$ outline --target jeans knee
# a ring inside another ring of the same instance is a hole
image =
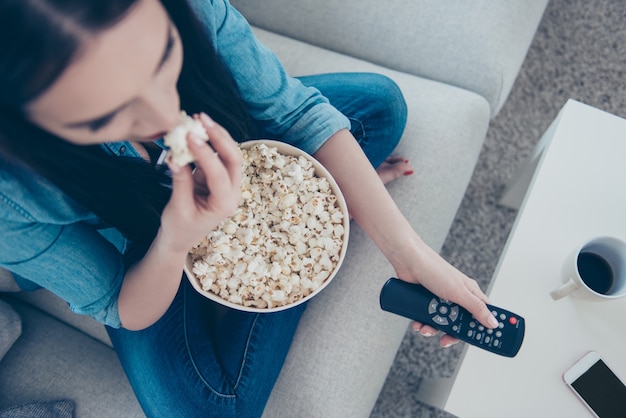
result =
[[[375,95],[375,100],[380,104],[381,119],[387,121],[390,136],[389,139],[393,138],[396,142],[400,140],[406,124],[408,111],[406,102],[402,91],[395,81],[388,77],[382,74],[372,73],[368,80],[371,90]]]

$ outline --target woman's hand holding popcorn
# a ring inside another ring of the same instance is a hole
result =
[[[192,133],[187,135],[187,144],[194,158],[197,169],[195,177],[189,165],[181,167],[167,159],[172,175],[172,193],[169,201],[162,213],[161,226],[155,239],[142,259],[128,269],[121,288],[118,303],[120,318],[124,327],[131,330],[142,329],[151,325],[160,318],[170,305],[179,288],[184,262],[190,248],[203,238],[207,231],[216,227],[222,219],[233,214],[238,206],[241,196],[242,162],[241,152],[226,130],[219,126],[205,115],[200,115],[199,118],[211,141],[211,147],[205,140]]]
[[[204,113],[198,117],[209,136],[211,146],[193,132],[187,135],[187,144],[194,157],[197,168],[195,175],[188,164],[182,167],[168,161],[172,176],[172,195],[162,214],[160,234],[173,250],[185,253],[205,236],[207,231],[214,229],[223,219],[233,214],[241,201],[242,155],[236,143],[230,136],[226,130],[214,122]]]

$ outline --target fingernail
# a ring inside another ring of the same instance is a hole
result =
[[[212,127],[215,126],[215,122],[205,113],[203,111],[200,115],[200,116],[204,122],[208,127]]]
[[[174,163],[170,160],[168,160],[167,163],[168,167],[171,172],[175,174],[180,172],[181,171],[181,167]]]
[[[448,343],[442,346],[444,348],[448,348],[452,346],[454,344],[450,343]]]
[[[424,337],[431,337],[433,334],[430,332],[426,332],[422,334]]]
[[[404,172],[404,176],[408,176],[414,174],[414,171],[413,170],[409,170]]]
[[[490,316],[488,320],[488,325],[493,328],[496,328],[499,324],[498,320],[493,316]]]
[[[413,324],[412,328],[415,332],[419,332],[421,328],[421,327],[416,324]]]

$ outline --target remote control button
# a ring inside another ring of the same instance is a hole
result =
[[[491,342],[491,338],[490,336],[486,336],[484,342],[485,340],[485,343],[489,344]]]
[[[495,346],[498,346],[500,343],[501,342],[497,339],[496,338],[493,342],[494,347]]]
[[[497,311],[493,310],[492,313],[494,317],[497,317],[498,314]]]
[[[481,340],[483,336],[483,334],[479,332],[479,333],[476,334],[475,339],[477,340]]]
[[[472,338],[473,334],[474,336],[474,332],[473,330],[469,330],[467,333],[467,337]]]
[[[452,328],[454,332],[458,332],[459,328],[457,325],[454,325]]]
[[[447,319],[438,315],[437,315],[433,317],[433,321],[436,323],[440,325],[448,325],[449,323]]]
[[[433,298],[430,302],[429,304],[428,311],[431,315],[435,313],[437,309],[438,304],[437,300]]]
[[[499,321],[498,328],[500,329],[504,328],[504,323],[500,322]]]
[[[450,311],[449,317],[452,322],[454,322],[457,320],[459,312],[459,307],[457,306],[453,306]]]
[[[518,319],[515,317],[510,317],[509,319],[509,323],[512,325],[516,325],[518,323]]]
[[[439,308],[439,313],[442,315],[447,315],[449,311],[449,310],[448,306],[442,305]]]
[[[501,331],[497,331],[495,334],[495,335],[497,338],[501,338],[502,337],[502,333]]]
[[[484,331],[485,328],[483,327],[485,326],[479,325],[478,328],[479,331]]]
[[[492,334],[494,332],[493,329],[487,329],[487,334]]]
[[[506,315],[503,313],[499,315],[500,319],[504,321],[506,319]]]
[[[469,323],[469,325],[471,328],[475,328],[476,327],[476,323],[473,321]]]

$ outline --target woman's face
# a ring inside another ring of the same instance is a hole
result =
[[[46,130],[76,144],[93,144],[122,140],[145,141],[153,140],[178,124],[180,102],[176,87],[182,64],[182,46],[176,29],[158,0],[139,0],[123,19],[107,30],[94,36],[86,37],[76,57],[52,86],[28,106],[27,111],[31,121]]]

